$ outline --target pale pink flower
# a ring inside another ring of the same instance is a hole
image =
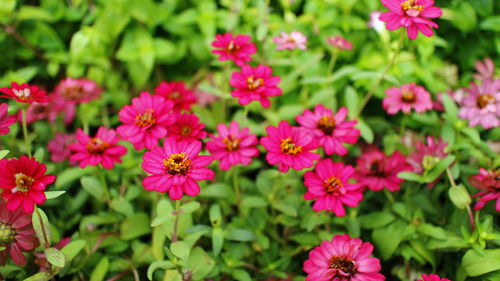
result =
[[[414,83],[402,85],[400,88],[396,87],[389,88],[386,92],[386,96],[383,100],[383,106],[389,115],[393,115],[400,111],[402,111],[407,114],[413,109],[418,113],[421,113],[426,111],[432,109],[433,105],[430,94],[426,91],[424,87],[418,86]]]
[[[494,80],[488,80],[483,81],[481,85],[475,83],[471,83],[471,87],[465,90],[469,93],[463,99],[460,104],[460,109],[459,116],[463,119],[469,120],[469,125],[473,127],[480,125],[486,129],[494,128],[500,126],[500,79]]]
[[[336,48],[343,50],[352,50],[353,46],[351,42],[348,41],[344,38],[340,36],[331,36],[327,38],[327,43]]]
[[[273,42],[277,44],[278,45],[276,49],[279,50],[286,50],[286,49],[290,50],[299,49],[306,50],[307,37],[302,33],[298,31],[293,31],[289,34],[282,32],[280,35],[273,38]]]

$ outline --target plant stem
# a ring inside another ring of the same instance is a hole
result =
[[[27,108],[23,106],[21,107],[22,117],[22,126],[25,144],[28,156],[30,157],[28,158],[32,158],[31,147],[31,142],[28,136],[27,124],[26,115]]]
[[[47,232],[45,231],[46,229],[43,219],[40,213],[39,208],[35,206],[35,212],[37,216],[40,223],[41,228],[43,235],[44,242],[45,242],[43,246],[44,246],[44,249],[48,249],[50,247],[50,243]],[[53,275],[52,266],[49,264],[48,268],[51,275]]]
[[[172,242],[177,242],[178,240],[178,233],[177,235],[178,229],[178,225],[180,213],[179,213],[181,205],[181,201],[180,199],[175,201],[176,202],[175,213],[176,219],[175,217],[174,227],[172,235]]]
[[[235,193],[235,202],[238,207],[239,207],[241,194],[240,193],[239,177],[240,175],[238,167],[234,167],[233,170],[233,182]]]
[[[403,44],[403,41],[405,34],[403,31],[401,34],[395,51],[394,54],[384,70],[379,77],[373,86],[372,86],[367,94],[361,103],[359,108],[355,116],[355,118],[359,116],[375,92],[378,88],[385,77],[394,64],[399,53],[402,48]]]
[[[104,168],[102,166],[98,166],[97,168],[98,172],[101,182],[103,189],[104,202],[109,203],[110,199],[107,182],[106,180]]]
[[[336,62],[338,55],[338,51],[337,49],[333,49],[332,52],[329,64],[327,69],[327,73],[326,78],[330,77],[333,72]]]
[[[387,189],[384,189],[384,193],[387,198],[388,198],[391,203],[395,203],[395,201],[394,197],[391,192]]]
[[[470,205],[467,205],[466,208],[468,214],[472,232],[474,232],[475,228],[475,221]],[[449,167],[447,167],[446,170],[447,175],[451,185],[453,186],[451,187],[455,187],[457,186],[455,181],[453,178],[451,171]]]

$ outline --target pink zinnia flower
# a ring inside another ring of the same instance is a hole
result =
[[[80,129],[77,130],[76,135],[77,143],[68,146],[72,153],[70,157],[70,161],[78,161],[81,168],[84,168],[89,165],[94,166],[101,164],[104,169],[111,169],[114,167],[114,163],[122,163],[121,157],[127,153],[127,149],[121,145],[117,145],[119,139],[116,133],[113,129],[107,129],[102,126],[98,129],[96,136],[92,138],[86,134]]]
[[[434,33],[432,28],[438,28],[438,25],[430,20],[428,19],[441,17],[442,13],[441,8],[434,6],[434,0],[381,0],[382,3],[389,11],[382,14],[379,19],[387,23],[386,28],[391,31],[403,27],[407,29],[408,37],[413,40],[417,38],[419,31],[426,36],[430,37]]]
[[[43,204],[46,200],[44,192],[46,186],[54,182],[56,178],[54,175],[45,175],[47,169],[45,165],[27,157],[28,156],[22,156],[18,159],[0,159],[0,187],[4,191],[0,194],[7,201],[6,206],[8,210],[13,211],[21,208],[26,213],[33,213],[35,204]]]
[[[379,259],[370,256],[374,248],[372,244],[368,242],[364,242],[360,239],[356,238],[351,238],[348,234],[342,235],[335,235],[331,241],[325,241],[309,252],[309,259],[304,262],[303,270],[307,273],[306,281],[338,281],[342,280],[349,281],[382,281],[386,278],[380,273],[381,267]]]
[[[338,36],[331,36],[327,38],[327,43],[336,48],[343,50],[352,50],[353,46],[351,42],[347,41],[345,38]]]
[[[50,263],[48,261],[44,252],[40,251],[41,252],[35,252],[34,254],[35,258],[34,263],[39,266],[39,272],[49,272]],[[65,246],[71,242],[71,238],[69,237],[64,237],[66,238],[61,238],[59,242],[53,246],[55,248],[59,250],[63,249]]]
[[[201,123],[199,118],[194,114],[190,113],[188,114],[184,114],[176,113],[175,116],[175,122],[167,128],[168,130],[168,135],[175,138],[176,141],[186,141],[199,140],[203,139],[207,136],[207,132],[203,130],[205,128],[205,124]]]
[[[51,161],[56,162],[62,162],[70,157],[72,151],[69,149],[69,145],[76,143],[76,139],[74,134],[70,134],[56,133],[53,139],[49,141],[47,145],[47,149],[49,152]]]
[[[273,38],[273,42],[277,44],[278,44],[277,50],[283,50],[287,49],[291,50],[299,48],[299,49],[306,50],[307,37],[302,33],[298,31],[293,31],[289,34],[282,32],[280,35]]]
[[[416,112],[421,113],[426,111],[432,109],[433,105],[430,94],[426,91],[424,87],[418,86],[414,83],[406,84],[401,87],[402,88],[393,87],[385,91],[387,95],[383,100],[383,106],[389,115],[393,115],[402,110],[405,113],[410,113],[411,109],[414,109]]]
[[[1,103],[0,106],[0,135],[4,135],[9,133],[10,131],[9,126],[10,126],[17,121],[17,119],[15,115],[8,115],[8,105],[5,103]]]
[[[500,169],[493,170],[489,171],[480,167],[479,174],[476,175],[469,178],[469,182],[475,187],[483,190],[476,194],[472,197],[480,197],[478,201],[474,207],[475,210],[479,210],[483,208],[489,201],[496,200],[496,211],[500,212]]]
[[[387,156],[375,147],[372,147],[364,152],[357,160],[357,172],[356,177],[359,183],[368,188],[375,191],[379,191],[386,187],[391,193],[400,189],[400,185],[404,180],[397,177],[398,173],[405,171],[412,171],[411,166],[407,164],[404,156],[399,153],[399,151],[394,152],[391,156]]]
[[[455,102],[460,103],[463,98],[464,98],[465,94],[465,89],[462,88],[454,90],[450,90],[444,93],[439,93],[436,95],[436,99],[433,103],[433,108],[438,111],[442,112],[444,111],[444,107],[443,103],[442,98],[443,95],[447,95],[451,97]]]
[[[248,35],[238,35],[234,36],[230,33],[223,34],[217,34],[216,39],[211,45],[216,49],[211,51],[212,53],[220,55],[219,61],[232,60],[236,65],[241,66],[246,63],[251,61],[251,55],[255,54],[257,50],[255,46],[251,41],[251,37]]]
[[[447,156],[445,149],[448,144],[442,141],[442,139],[440,136],[437,140],[432,137],[428,136],[427,139],[427,146],[422,142],[417,142],[415,145],[415,151],[407,158],[407,162],[413,167],[413,171],[417,173],[423,173],[424,171],[432,169],[436,163]]]
[[[259,156],[259,151],[256,147],[258,141],[255,134],[250,134],[249,128],[244,128],[240,130],[238,122],[232,121],[229,126],[222,124],[217,125],[218,136],[211,135],[212,140],[207,142],[206,145],[207,150],[211,153],[214,159],[220,159],[220,168],[223,170],[228,170],[233,166],[238,164],[249,165],[254,157]]]
[[[100,98],[101,93],[103,90],[98,86],[96,82],[85,78],[74,79],[69,77],[59,82],[60,83],[55,87],[54,94],[54,100],[62,100],[66,103],[80,104],[87,103],[93,100]]]
[[[422,280],[417,280],[420,281],[450,281],[450,280],[445,278],[441,278],[441,277],[435,274],[431,274],[427,275],[428,274],[422,274]]]
[[[266,129],[268,136],[261,138],[260,143],[269,151],[266,156],[268,163],[272,165],[279,165],[278,168],[281,172],[287,172],[290,167],[296,170],[300,170],[304,168],[310,168],[314,165],[314,161],[318,160],[321,158],[319,154],[310,152],[318,147],[317,142],[314,137],[302,128],[292,127],[285,121],[281,121],[277,127],[269,126]]]
[[[177,142],[172,138],[167,138],[164,143],[164,147],[155,147],[152,151],[144,153],[142,167],[149,175],[143,181],[143,185],[146,190],[154,190],[158,192],[169,192],[169,196],[174,200],[180,200],[184,194],[191,196],[196,196],[201,191],[197,181],[206,180],[210,180],[214,178],[214,172],[206,167],[214,160],[211,156],[202,156],[198,155],[201,149],[202,144],[200,141],[184,142]]]
[[[495,69],[493,61],[489,58],[485,58],[484,61],[478,61],[475,63],[475,67],[477,71],[476,75],[475,73],[474,75],[474,79],[481,81],[493,79],[494,67]]]
[[[260,65],[254,68],[247,65],[241,66],[241,72],[233,72],[230,81],[231,86],[235,88],[231,93],[233,97],[238,98],[238,102],[242,105],[246,105],[253,101],[259,101],[263,107],[270,107],[270,102],[268,97],[278,96],[282,94],[282,90],[276,86],[280,83],[280,77],[276,76],[271,76],[272,70],[269,66]]]
[[[349,165],[344,166],[342,163],[335,163],[329,158],[318,161],[314,171],[307,171],[304,176],[304,182],[308,190],[304,196],[304,200],[316,200],[313,206],[313,211],[322,211],[320,210],[332,211],[337,216],[345,216],[346,212],[343,206],[356,207],[363,198],[362,188],[360,184],[349,183],[355,172],[354,168]]]
[[[468,94],[463,99],[460,104],[461,106],[459,115],[461,118],[469,120],[469,125],[473,127],[480,125],[486,129],[488,129],[500,126],[500,79],[496,80],[485,80],[480,86],[475,83],[471,83],[471,88],[467,89]]]
[[[0,266],[4,266],[6,264],[7,258],[10,255],[14,263],[19,266],[26,266],[27,261],[22,251],[31,251],[38,247],[39,242],[35,235],[35,232],[32,225],[32,215],[25,213],[18,209],[11,212],[5,205],[4,201],[0,198],[0,248],[5,248],[0,251]]]
[[[124,106],[119,113],[119,119],[124,125],[117,127],[117,132],[126,140],[132,143],[135,149],[139,150],[144,148],[151,149],[158,145],[158,140],[167,136],[167,127],[171,125],[175,122],[175,116],[170,113],[173,108],[173,103],[160,96],[154,96],[144,91],[140,96],[132,99],[132,104]]]
[[[196,103],[197,99],[195,94],[190,90],[186,88],[184,82],[176,82],[178,81],[168,82],[162,81],[155,89],[155,95],[163,97],[167,100],[172,101],[174,105],[173,110],[176,112],[187,111],[191,111],[191,106]]]
[[[20,85],[15,82],[11,82],[11,88],[5,87],[0,89],[1,97],[12,99],[18,102],[29,103],[37,102],[41,103],[45,103],[49,101],[49,99],[45,91],[40,90],[38,86],[30,85],[26,83]]]
[[[324,107],[323,105],[317,105],[312,113],[310,110],[305,110],[303,114],[296,117],[297,122],[314,136],[316,137],[319,145],[323,147],[327,155],[335,154],[344,155],[349,151],[341,144],[346,143],[352,144],[356,143],[360,134],[360,130],[353,128],[357,121],[346,121],[348,109],[345,107],[340,108],[338,112],[334,115],[332,110]]]

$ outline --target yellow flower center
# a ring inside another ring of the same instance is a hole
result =
[[[235,53],[239,51],[240,49],[240,47],[233,42],[235,41],[230,41],[227,47],[226,51],[230,53]]]
[[[254,90],[258,88],[264,84],[264,83],[263,79],[259,78],[260,79],[255,79],[254,76],[249,76],[247,79],[247,86],[248,90]]]
[[[422,5],[417,5],[418,0],[408,0],[401,3],[401,6],[404,11],[413,10],[417,10],[415,11],[421,12],[424,10],[424,6]]]
[[[225,145],[226,145],[226,150],[229,152],[237,151],[239,149],[240,145],[241,139],[237,138],[235,138],[231,135],[222,140]]]
[[[12,226],[7,224],[3,222],[0,222],[0,246],[5,244],[9,244],[15,241],[16,232],[12,227]]]
[[[280,148],[281,152],[287,154],[292,155],[296,155],[302,152],[303,151],[303,147],[295,144],[290,137],[289,138],[283,139],[281,141]]]
[[[405,103],[414,103],[416,100],[416,96],[413,91],[406,89],[405,88],[402,92],[401,100]]]
[[[319,120],[317,124],[317,128],[323,131],[325,135],[330,135],[332,134],[336,124],[334,117],[329,115],[325,115]]]
[[[175,154],[171,154],[170,157],[163,160],[163,166],[167,169],[167,173],[171,174],[172,175],[184,175],[190,170],[191,166],[191,161],[188,157],[187,158],[185,153],[183,152],[184,153]]]
[[[339,274],[335,274],[335,278],[336,277],[340,279],[350,279],[353,275],[357,273],[357,267],[355,263],[351,258],[341,255],[339,256],[334,256],[330,259],[329,263],[331,269],[335,269],[340,270],[349,275],[347,276]]]
[[[24,88],[26,89],[12,89],[12,90],[16,96],[18,98],[22,100],[27,100],[31,97],[31,93],[29,88]]]
[[[481,109],[485,107],[489,104],[492,104],[496,102],[495,98],[494,96],[489,94],[484,94],[486,95],[482,95],[477,98],[477,106]]]
[[[95,137],[90,140],[86,146],[87,150],[90,154],[102,154],[110,145],[107,143],[98,138]]]
[[[183,126],[181,130],[181,134],[184,136],[189,136],[189,135],[192,131],[192,129],[191,128],[187,126]]]
[[[32,185],[35,181],[35,179],[22,173],[18,173],[14,175],[15,177],[16,187],[11,191],[14,192],[21,192],[25,193],[29,191]]]
[[[323,187],[325,188],[325,192],[329,194],[336,195],[340,194],[340,188],[344,187],[342,182],[339,178],[335,177],[331,177],[324,181]]]
[[[156,120],[153,115],[154,111],[153,109],[148,109],[142,114],[140,114],[136,116],[135,125],[137,125],[139,127],[146,127],[154,125],[156,122]]]

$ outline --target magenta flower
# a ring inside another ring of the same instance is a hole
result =
[[[315,137],[319,145],[323,147],[327,155],[330,155],[334,153],[341,155],[345,155],[348,151],[341,143],[355,144],[357,141],[360,134],[360,130],[353,128],[357,121],[346,121],[348,109],[345,107],[340,108],[338,112],[334,115],[332,110],[324,107],[323,105],[317,105],[314,109],[314,113],[306,109],[302,115],[296,117],[297,122],[311,134]]]
[[[76,139],[74,134],[70,134],[56,133],[53,139],[48,142],[47,149],[49,152],[51,161],[56,162],[62,162],[70,157],[72,151],[69,149],[69,145],[76,143]],[[72,161],[75,163],[77,162]]]
[[[54,175],[45,175],[47,170],[46,165],[26,156],[22,156],[18,159],[0,159],[0,188],[4,191],[0,194],[6,201],[6,208],[10,211],[21,209],[26,213],[32,213],[36,204],[43,204],[46,200],[44,192],[46,186],[54,182],[56,178]]]
[[[8,105],[5,103],[1,103],[0,106],[0,135],[4,135],[9,133],[10,131],[9,125],[10,126],[17,121],[17,119],[15,115],[8,115]]]
[[[251,37],[248,35],[238,35],[234,36],[230,33],[223,34],[217,34],[216,39],[211,45],[216,49],[211,51],[212,53],[220,55],[219,61],[232,60],[237,66],[242,66],[246,63],[251,61],[251,55],[255,54],[257,50],[255,46],[251,41]]]
[[[469,93],[462,100],[460,104],[461,108],[459,114],[461,118],[469,120],[469,125],[473,127],[480,125],[486,129],[494,128],[500,126],[500,79],[495,80],[485,80],[480,86],[475,83],[471,83],[471,87],[465,90]]]
[[[304,196],[304,200],[316,200],[313,206],[313,211],[319,211],[324,210],[333,212],[337,216],[345,216],[346,212],[343,206],[356,207],[363,198],[362,187],[360,184],[354,184],[349,182],[353,176],[355,172],[354,168],[349,165],[344,166],[342,163],[335,163],[329,158],[318,161],[314,171],[307,171],[304,176],[304,182],[308,190]]]
[[[53,99],[58,102],[66,104],[70,103],[75,104],[82,104],[87,103],[93,100],[99,99],[103,90],[98,86],[96,82],[85,78],[81,78],[75,79],[69,77],[59,82],[59,83],[54,90],[54,95]]]
[[[478,80],[479,81],[489,80],[493,79],[494,69],[494,65],[493,61],[489,58],[485,58],[484,61],[478,61],[475,63],[475,67],[477,72],[478,73],[474,74],[474,79]]]
[[[5,87],[0,89],[0,97],[12,99],[16,101],[16,102],[29,103],[37,102],[41,103],[45,103],[49,101],[49,99],[45,91],[40,90],[38,86],[30,85],[26,83],[20,85],[15,82],[11,82],[11,88]]]
[[[238,98],[238,102],[242,105],[246,105],[253,101],[259,101],[263,107],[270,107],[270,102],[268,97],[279,96],[282,94],[282,90],[276,86],[280,83],[280,77],[276,76],[271,76],[272,70],[269,66],[260,65],[254,68],[247,65],[241,66],[241,72],[233,72],[231,77],[230,84],[235,90],[231,92],[233,97]]]
[[[53,108],[49,102],[45,103],[43,103],[33,102],[30,106],[26,111],[26,121],[28,124],[33,123],[37,121],[44,120],[50,120],[52,121],[56,119],[58,111]],[[17,118],[20,122],[22,119],[22,112],[18,111]],[[72,122],[74,116],[71,119]]]
[[[249,128],[244,128],[240,130],[238,123],[234,121],[231,121],[230,125],[218,124],[217,129],[219,136],[211,135],[212,140],[208,141],[206,145],[207,150],[211,153],[214,159],[220,160],[220,168],[223,170],[228,170],[233,166],[238,164],[247,165],[251,163],[253,157],[259,156],[259,151],[256,147],[258,141],[255,134],[250,134]]]
[[[427,136],[427,146],[422,142],[417,142],[415,145],[415,151],[407,158],[407,162],[413,167],[413,171],[417,173],[423,173],[424,171],[432,169],[436,163],[447,156],[445,149],[448,144],[442,141],[442,139],[440,136],[436,141],[433,137]]]
[[[407,29],[408,37],[413,40],[417,38],[419,30],[423,34],[428,37],[432,36],[434,32],[432,28],[438,28],[438,25],[428,18],[437,18],[441,16],[442,14],[441,8],[434,6],[434,0],[381,0],[382,4],[390,11],[381,14],[380,19],[386,23],[386,28],[391,31],[403,27]]]
[[[310,168],[314,165],[314,161],[318,160],[321,158],[319,154],[310,152],[318,147],[317,142],[314,137],[301,128],[296,127],[292,127],[285,121],[281,121],[277,127],[269,126],[266,129],[268,136],[261,138],[260,143],[269,151],[266,156],[268,163],[272,165],[278,165],[278,169],[282,172],[287,172],[290,167],[296,170],[300,170],[304,168]]]
[[[206,124],[200,123],[200,119],[194,114],[190,113],[186,114],[175,113],[175,122],[167,128],[168,130],[168,135],[175,138],[176,141],[186,141],[199,140],[203,139],[207,136],[207,132],[203,130]]]
[[[116,133],[113,129],[107,129],[102,126],[98,129],[96,136],[92,138],[86,134],[80,129],[77,130],[76,135],[77,143],[68,146],[72,153],[70,157],[70,161],[78,161],[80,167],[84,168],[89,165],[94,166],[101,164],[104,169],[111,169],[114,167],[114,163],[122,163],[121,157],[127,153],[127,149],[121,145],[116,144],[120,140]]]
[[[496,211],[500,213],[500,169],[493,170],[489,171],[480,167],[479,174],[478,174],[469,178],[469,182],[475,187],[482,190],[474,195],[473,197],[480,197],[478,201],[474,207],[475,210],[479,210],[483,208],[489,201],[496,200]]]
[[[426,111],[432,109],[433,105],[430,94],[426,91],[424,87],[418,86],[414,83],[406,84],[401,87],[402,88],[393,87],[385,91],[387,95],[383,100],[383,106],[389,115],[393,115],[402,110],[405,113],[410,113],[411,109],[414,109],[416,112],[421,113]]]
[[[273,42],[277,44],[278,45],[277,50],[286,50],[286,49],[290,50],[299,49],[306,50],[307,37],[302,33],[298,31],[293,31],[289,34],[282,32],[280,35],[273,38]]]
[[[144,148],[151,149],[158,145],[158,140],[167,136],[167,127],[171,125],[175,122],[175,116],[169,113],[173,110],[173,103],[160,96],[154,96],[144,91],[139,97],[132,99],[132,104],[124,106],[119,113],[119,119],[124,124],[117,128],[117,132],[126,140],[132,143],[135,149],[139,150]]]
[[[386,187],[390,192],[394,192],[400,189],[400,185],[404,180],[397,177],[398,173],[405,171],[411,171],[412,169],[410,165],[406,163],[405,157],[399,153],[399,151],[394,152],[391,156],[387,156],[375,147],[372,147],[364,152],[357,160],[357,171],[356,178],[362,186],[375,191],[379,191]]]
[[[214,178],[214,172],[206,167],[214,160],[211,156],[202,156],[198,155],[201,149],[202,144],[200,141],[182,142],[176,142],[174,138],[167,138],[164,143],[164,147],[155,147],[152,151],[144,153],[142,167],[149,175],[143,181],[143,185],[146,190],[154,190],[161,193],[168,192],[171,199],[176,200],[180,200],[184,194],[191,196],[195,196],[199,194],[200,188],[197,181],[206,180],[210,180]]]
[[[327,43],[332,46],[339,49],[344,50],[352,50],[353,46],[351,42],[348,41],[344,38],[340,36],[331,36],[327,38]]]
[[[307,273],[306,281],[382,281],[386,278],[380,273],[381,267],[379,259],[370,256],[374,248],[372,244],[368,242],[364,242],[360,239],[356,238],[351,238],[348,234],[342,235],[335,235],[331,241],[324,241],[318,246],[309,252],[309,259],[304,262],[303,270]]]
[[[428,274],[422,274],[422,279],[417,281],[450,281],[450,280],[446,278],[442,278],[439,276],[435,274],[431,274],[427,275]]]
[[[155,95],[160,96],[164,98],[169,101],[173,102],[173,110],[176,112],[187,111],[191,111],[191,106],[197,102],[197,98],[195,94],[190,90],[186,88],[184,82],[180,82],[176,81],[170,82],[162,81],[155,89]]]
[[[30,214],[24,213],[19,209],[11,211],[5,205],[4,201],[0,198],[0,266],[3,267],[6,263],[8,256],[10,256],[14,263],[19,266],[25,266],[27,262],[26,258],[23,253],[23,251],[31,251],[38,247],[39,242],[35,235],[35,232],[32,225],[32,215]]]

